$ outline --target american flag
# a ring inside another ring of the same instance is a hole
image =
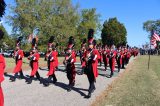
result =
[[[153,45],[156,49],[157,45],[157,41],[160,41],[160,36],[154,32],[151,37],[151,45]]]

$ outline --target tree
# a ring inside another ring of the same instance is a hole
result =
[[[160,20],[154,20],[156,21],[150,20],[149,20],[143,23],[143,29],[148,32],[150,33],[152,30],[156,31],[156,33],[160,35]],[[150,34],[149,37],[150,39]]]
[[[127,32],[125,26],[116,19],[118,18],[110,18],[110,19],[105,21],[103,25],[102,34],[101,32],[102,43],[105,45],[106,44],[110,46],[113,45],[113,44],[117,46],[122,45],[126,45],[127,41],[126,35],[127,37]]]
[[[4,15],[5,11],[6,4],[5,4],[4,0],[0,0],[0,17],[2,17]]]
[[[82,40],[85,38],[87,38],[88,32],[88,30],[92,28],[93,29],[94,29],[96,33],[99,29],[100,31],[101,26],[100,21],[99,17],[100,19],[100,14],[97,13],[95,8],[90,8],[92,9],[84,9],[82,10],[80,15],[80,19],[77,29],[77,35],[76,37],[77,41],[76,39],[77,44],[81,44]],[[78,45],[77,48],[80,48],[80,45]]]
[[[4,27],[1,25],[0,27],[0,31],[1,29],[4,33],[4,38],[1,40],[0,47],[2,47],[2,49],[13,49],[14,47],[15,42],[14,41],[8,34]]]
[[[15,6],[11,6],[10,9],[13,14],[14,15],[11,15],[7,16],[8,20],[8,22],[13,28],[12,32],[13,32],[14,35],[18,35],[17,34],[21,35],[27,39],[28,35],[31,34],[34,28],[37,27],[40,29],[39,40],[39,44],[40,48],[44,50],[46,48],[49,37],[53,35],[56,36],[57,41],[63,48],[65,45],[64,41],[68,40],[68,38],[71,34],[72,36],[76,35],[77,29],[77,25],[79,21],[79,15],[77,11],[78,7],[77,5],[75,6],[72,5],[71,0],[16,0],[16,4]]]
[[[88,34],[88,30],[92,28],[93,29],[95,29],[95,32],[99,30],[101,27],[100,23],[100,19],[98,18],[100,18],[100,14],[98,14],[96,13],[96,9],[94,8],[90,8],[92,9],[83,9],[81,12],[81,17],[80,22],[78,28],[78,33],[81,37],[82,38]]]

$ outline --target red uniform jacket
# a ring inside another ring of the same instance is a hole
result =
[[[127,58],[130,59],[131,55],[130,51],[128,51],[127,54]]]
[[[112,62],[112,66],[111,67],[114,72],[115,67],[115,63],[116,51],[112,51],[113,55],[111,58],[110,56],[110,58]],[[111,54],[111,51],[110,52]]]
[[[95,79],[96,79],[97,76],[98,78],[98,68],[97,70],[98,61],[99,57],[98,59],[99,53],[97,49],[93,49],[92,54],[94,55],[94,59],[92,63],[92,67],[93,71],[92,69]],[[91,51],[86,51],[85,53],[85,57],[88,58],[87,56],[90,52]]]
[[[55,67],[58,67],[58,51],[52,51],[55,52]]]
[[[0,54],[0,83],[4,80],[4,76],[2,75],[4,75],[4,71],[5,67],[6,66],[4,57]]]
[[[82,55],[82,59],[81,57],[82,61],[82,65],[81,63],[82,67],[84,67],[86,66],[85,55],[86,57],[86,51],[84,51]]]
[[[76,50],[75,52],[73,49],[72,54],[74,58],[74,62],[76,62]]]
[[[75,52],[73,50],[70,56],[67,55],[65,56],[65,60],[68,60],[69,59],[71,64],[70,66],[70,68],[67,65],[66,68],[67,70],[69,69],[69,71],[71,71],[72,77],[74,81],[76,75],[75,64],[74,64],[76,60],[75,60]],[[71,70],[70,70],[71,69]],[[68,71],[67,71],[68,72]]]
[[[49,64],[50,68],[49,66],[49,71],[47,75],[48,76],[54,74],[55,70],[56,62],[56,54],[58,54],[54,51],[53,51],[49,54],[48,59],[49,62],[50,66]]]
[[[14,52],[14,56],[16,60],[16,65],[13,72],[16,73],[20,71],[21,71],[22,67],[22,59],[24,56],[23,50],[19,50]]]
[[[108,56],[109,52],[109,50],[103,50],[103,61],[107,63],[108,65],[109,60],[107,56]]]
[[[102,54],[102,50],[101,49],[97,52],[99,52],[99,59],[101,63],[102,61],[103,55]]]
[[[97,64],[91,66],[94,66],[95,72],[95,77],[98,77],[98,68],[97,70],[98,65],[98,61],[101,57],[101,56],[96,48],[95,50],[94,48],[93,54],[94,53],[96,57],[97,55],[95,62]]]
[[[4,73],[4,71],[6,64],[5,66],[5,61],[4,57],[0,54],[0,106],[3,106],[4,104],[4,98],[2,89],[1,84],[1,83],[4,79],[4,75],[3,77]]]
[[[38,70],[39,67],[38,62],[38,61],[40,57],[39,53],[35,53],[31,56],[32,60],[32,70],[30,76],[34,76]],[[30,59],[30,58],[29,57],[29,59]]]

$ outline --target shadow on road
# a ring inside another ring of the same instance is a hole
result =
[[[86,96],[87,95],[83,92],[81,91],[89,91],[86,89],[81,88],[71,87],[71,91],[72,90],[78,93],[82,96]],[[65,90],[68,90],[69,87],[68,84],[66,84],[62,82],[57,82],[56,81],[55,86],[57,86]]]

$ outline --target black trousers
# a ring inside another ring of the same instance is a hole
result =
[[[100,64],[100,66],[102,66],[102,62],[101,59],[98,59],[98,61]]]
[[[126,68],[124,67],[125,63],[125,58],[122,58],[122,68]]]
[[[127,56],[126,60],[126,64],[130,63],[129,62],[129,58]]]
[[[87,68],[86,66],[86,69],[87,73],[86,73],[89,83],[89,91],[88,89],[89,93],[93,93],[92,92],[95,88],[94,81],[95,83],[95,78],[93,72],[92,64],[89,64]]]
[[[67,77],[69,81],[69,85],[70,85],[74,84],[75,80],[74,75],[75,77],[74,73],[75,75],[74,71],[74,67],[73,69],[72,64],[69,64],[69,66],[68,64],[66,68],[67,72]]]
[[[103,59],[105,70],[107,69],[107,64],[108,64],[105,57],[104,59],[103,57]]]
[[[119,57],[116,61],[117,61],[118,71],[119,71],[121,67],[120,61]]]

